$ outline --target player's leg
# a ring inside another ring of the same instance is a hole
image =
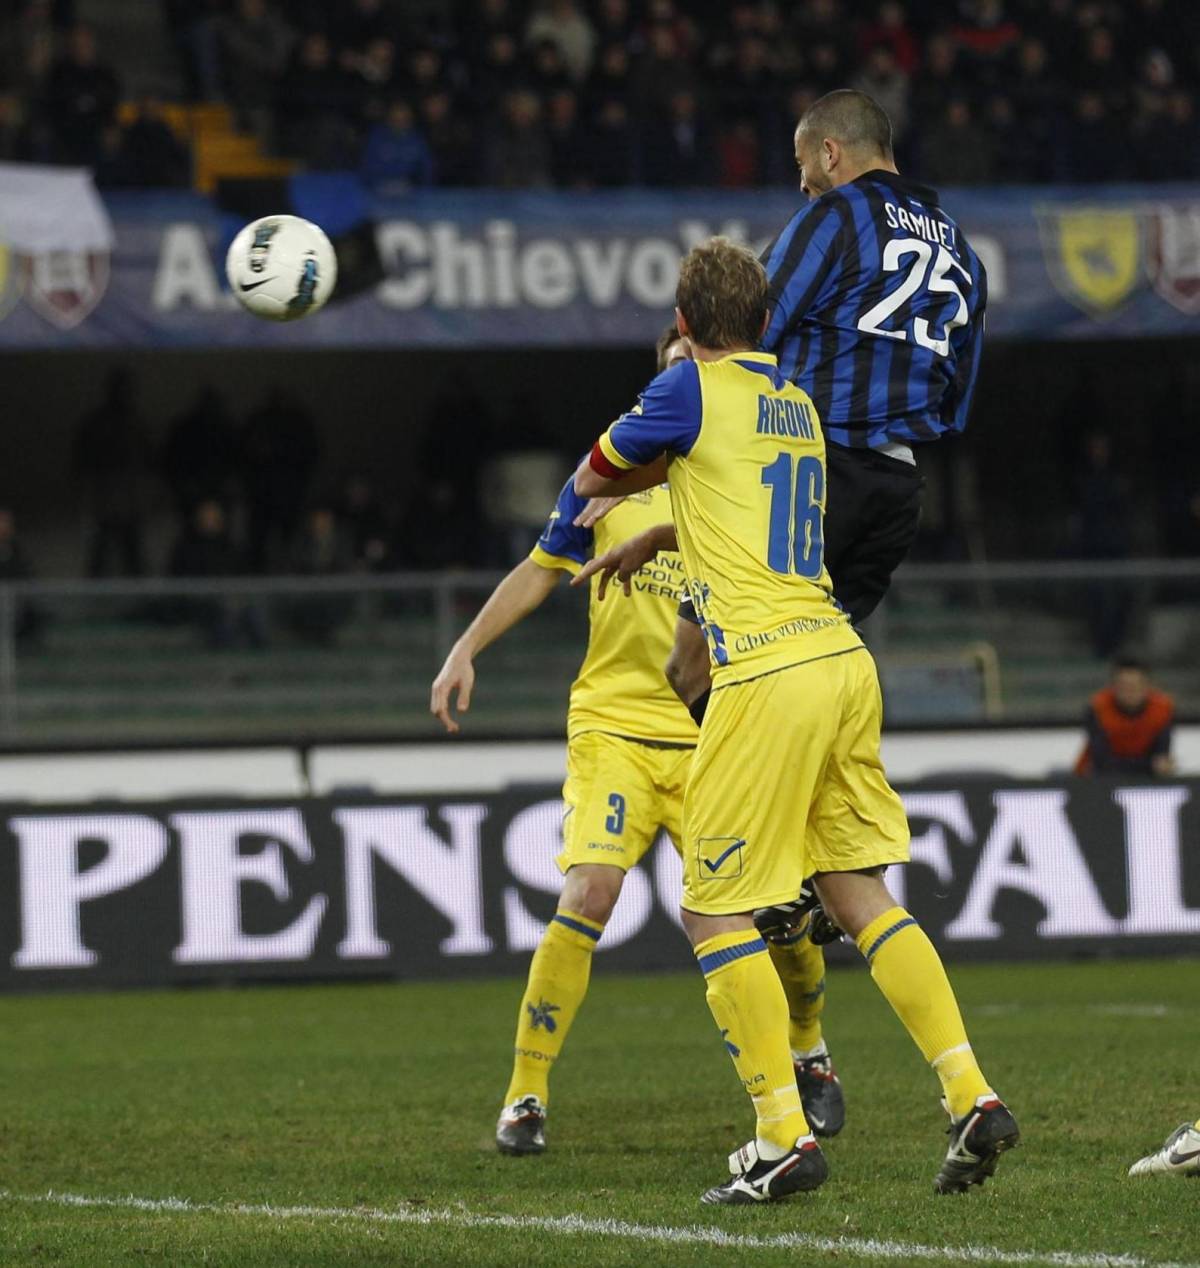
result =
[[[657,826],[652,778],[639,745],[599,733],[591,733],[575,738],[568,747],[568,775],[563,794],[568,808],[564,824],[564,849],[557,861],[566,874],[557,909],[534,955],[518,1013],[512,1074],[497,1128],[497,1148],[506,1153],[540,1153],[545,1147],[544,1123],[549,1099],[549,1078],[588,990],[592,957],[621,890],[625,872],[636,863],[650,843]]]
[[[845,1117],[844,1098],[823,1037],[821,1022],[825,995],[825,968],[823,951],[808,937],[809,914],[796,915],[794,903],[782,908],[762,909],[752,917],[764,940],[785,992],[789,1014],[789,1036],[796,1079],[805,1115],[816,1136],[832,1136],[842,1129]],[[682,855],[682,810],[691,764],[691,753],[681,754],[666,751],[661,754],[659,787],[662,823]]]
[[[870,451],[850,450],[833,444],[827,446],[827,506],[824,524],[825,560],[837,599],[857,626],[874,611],[890,586],[893,572],[908,554],[919,528],[924,481],[914,465]]]
[[[732,1179],[706,1192],[705,1202],[736,1203],[770,1200],[821,1184],[828,1171],[804,1115],[792,1068],[787,999],[764,942],[753,923],[752,911],[795,898],[805,877],[804,845],[794,825],[807,820],[809,803],[819,780],[833,727],[821,677],[801,667],[714,692],[705,721],[686,796],[683,919],[706,983],[708,1005],[756,1114],[756,1138],[729,1159]]]
[[[950,1151],[934,1184],[939,1192],[956,1192],[993,1174],[999,1154],[1017,1143],[1018,1132],[1011,1114],[995,1094],[975,1059],[952,988],[938,953],[915,919],[894,901],[881,876],[886,864],[907,860],[908,830],[902,804],[887,782],[879,757],[880,702],[874,664],[865,652],[831,664],[829,672],[843,678],[844,715],[810,822],[810,854],[816,867],[816,884],[827,913],[856,943],[870,966],[872,977],[939,1078],[953,1125]]]
[[[1200,1176],[1200,1118],[1193,1123],[1189,1122],[1182,1123],[1167,1139],[1160,1149],[1134,1163],[1129,1170],[1129,1176],[1164,1174],[1184,1176]]]
[[[694,605],[686,598],[680,603],[677,621],[675,641],[665,669],[667,679],[676,694],[688,708],[698,725],[702,722],[711,691],[710,660],[707,644],[695,613]]]
[[[771,959],[784,989],[789,1011],[789,1042],[795,1075],[805,1115],[815,1135],[826,1137],[835,1136],[844,1127],[845,1109],[843,1093],[823,1034],[822,1021],[825,999],[825,960],[823,950],[809,937],[811,918],[806,918],[799,927],[773,934],[767,931],[755,920],[767,943]]]

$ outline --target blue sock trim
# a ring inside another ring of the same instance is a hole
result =
[[[603,931],[594,929],[578,920],[556,913],[553,920],[576,932],[586,935],[594,941],[598,941]]]
[[[751,940],[712,952],[697,957],[700,969],[706,976],[726,965],[748,956],[767,952],[766,944],[761,937],[755,937]]]
[[[865,959],[870,962],[883,944],[889,939],[906,927],[917,925],[917,921],[912,916],[906,916],[877,937],[873,944],[865,951]]]

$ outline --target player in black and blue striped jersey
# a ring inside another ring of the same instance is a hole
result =
[[[899,175],[895,164],[890,119],[876,101],[857,91],[839,90],[817,100],[801,119],[795,133],[795,157],[808,203],[799,210],[765,252],[770,318],[760,347],[776,355],[782,372],[811,396],[827,440],[826,563],[837,599],[857,625],[876,608],[916,536],[920,518],[922,481],[916,460],[921,446],[966,427],[979,367],[987,296],[986,270],[956,222],[944,210],[935,191]],[[696,718],[702,717],[709,685],[706,647],[699,631],[682,623],[667,673]],[[695,620],[685,601],[680,616]]]

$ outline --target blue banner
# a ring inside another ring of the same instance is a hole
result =
[[[768,242],[796,209],[800,196],[792,190],[722,191],[504,194],[473,191],[440,191],[384,200],[363,196],[357,212],[366,215],[383,268],[382,281],[303,322],[282,327],[259,321],[240,310],[223,281],[223,253],[238,223],[205,198],[189,194],[131,193],[106,197],[115,232],[114,250],[67,249],[30,256],[0,245],[0,348],[192,346],[336,347],[643,346],[654,339],[671,308],[679,260],[690,246],[718,231],[759,246]],[[1200,333],[1200,185],[1042,188],[947,192],[942,201],[963,226],[989,271],[989,334],[1001,338],[1127,338]]]

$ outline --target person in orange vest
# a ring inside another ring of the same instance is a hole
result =
[[[1152,687],[1147,666],[1134,658],[1124,657],[1115,661],[1109,686],[1091,696],[1085,718],[1086,744],[1076,763],[1075,772],[1081,775],[1104,774],[1170,776],[1175,768],[1170,752],[1175,704],[1170,696]]]

